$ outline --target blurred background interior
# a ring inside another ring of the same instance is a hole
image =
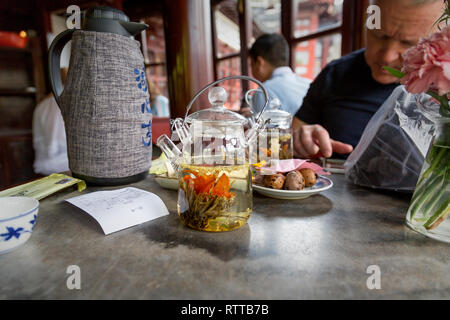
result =
[[[0,5],[0,189],[32,179],[37,176],[33,169],[34,152],[32,139],[32,119],[35,106],[51,92],[47,71],[48,48],[54,36],[66,29],[66,8],[71,5],[78,5],[81,10],[94,6],[105,5],[122,10],[133,21],[143,21],[150,27],[136,38],[141,43],[148,80],[154,84],[157,91],[169,100],[171,117],[184,117],[185,108],[196,92],[212,81],[231,75],[250,75],[249,49],[256,38],[265,33],[280,33],[287,39],[291,51],[290,66],[298,75],[312,80],[328,62],[362,47],[363,23],[368,1],[364,0],[149,0],[145,1],[129,0],[84,1],[70,0],[36,1],[12,0],[1,0]],[[253,86],[247,82],[235,80],[223,84],[230,95],[226,107],[237,111],[241,108],[243,94]],[[70,45],[64,49],[61,59],[61,67],[69,67]],[[194,107],[196,109],[209,106],[204,96]]]

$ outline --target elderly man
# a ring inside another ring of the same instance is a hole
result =
[[[252,74],[255,78],[263,83],[271,99],[276,98],[280,99],[282,109],[294,115],[299,109],[303,99],[307,92],[311,81],[308,79],[300,77],[293,72],[289,66],[289,47],[286,41],[281,35],[275,34],[264,34],[257,39],[250,50],[251,66]],[[264,104],[264,98],[262,92],[256,92],[253,98],[252,104],[255,112],[259,112],[262,108]]]
[[[403,62],[402,56],[405,51],[416,44],[420,38],[425,36],[434,30],[432,26],[443,11],[443,0],[372,0],[371,3],[379,6],[381,10],[381,29],[366,30],[366,48],[352,53],[328,64],[313,82],[293,123],[294,131],[294,148],[296,156],[303,158],[322,156],[327,157],[344,155],[350,153],[357,144],[369,120],[389,96],[398,84],[398,80],[383,69],[383,65],[401,70]]]

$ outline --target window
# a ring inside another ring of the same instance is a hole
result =
[[[228,94],[228,101],[224,106],[232,110],[240,110],[241,80],[230,80],[220,85],[224,87]],[[218,78],[222,78],[234,75],[241,75],[240,61],[240,57],[231,58],[219,61],[217,66],[218,72]]]
[[[252,30],[252,36],[249,46],[253,43],[256,38],[265,33],[281,33],[281,0],[248,0],[251,12]]]
[[[340,57],[341,55],[341,33],[337,33],[331,35],[313,39],[311,40],[298,43],[295,47],[295,72],[299,75],[313,80],[328,63]]]
[[[215,71],[216,80],[229,76],[241,74],[241,57],[240,59],[241,46],[240,21],[238,9],[238,0],[225,0],[216,5],[212,4],[212,13],[213,35]],[[220,84],[228,92],[228,99],[225,105],[228,108],[234,110],[240,110],[240,104],[241,80],[230,80]]]
[[[291,57],[290,65],[297,74],[313,80],[327,63],[361,47],[361,36],[363,11],[364,5],[367,1],[353,0],[211,0],[215,71],[216,80],[228,75],[236,74],[251,75],[248,51],[255,39],[265,33],[281,33],[286,39],[290,47]],[[234,109],[238,108],[243,91],[256,87],[256,85],[243,81],[239,87],[236,83],[223,85],[228,92],[232,92],[233,100],[229,99],[227,107]]]
[[[145,39],[141,39],[143,48],[148,81],[150,86],[155,86],[157,92],[159,91],[163,96],[168,97],[167,74],[165,61],[166,57],[165,46],[165,40],[163,19],[161,15],[156,15],[144,19],[143,21],[149,25],[148,29],[144,32],[145,36]]]
[[[238,19],[236,8],[236,0],[231,1],[227,1],[220,5],[219,9],[214,12],[216,24],[217,40],[217,57],[220,58],[225,57],[232,54],[238,54],[240,51],[240,39]]]
[[[294,37],[298,38],[305,35],[325,30],[331,28],[340,26],[342,22],[343,4],[343,0],[322,0],[318,1],[314,0],[294,0],[295,23]]]
[[[295,52],[294,70],[299,75],[313,80],[326,64],[335,59],[341,57],[343,9],[344,0],[294,0],[289,4],[293,6],[294,22],[294,28],[289,30],[288,34],[293,36],[288,40],[291,45],[291,52]]]
[[[251,75],[248,54],[249,48],[256,38],[265,33],[281,33],[281,0],[211,0],[214,50],[215,72],[216,79],[231,75]],[[239,109],[241,104],[242,97],[242,93],[251,88],[257,87],[256,84],[237,80],[222,84],[229,94],[229,100],[226,106],[232,109]]]
[[[266,33],[276,33],[281,34],[281,0],[247,0],[250,10],[249,17],[251,21],[251,37],[247,43],[249,49],[254,41],[260,36]],[[253,89],[259,87],[253,82],[248,84],[248,89]],[[251,76],[251,69],[249,66],[247,74]]]

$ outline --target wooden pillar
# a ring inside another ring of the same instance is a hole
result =
[[[164,22],[166,42],[166,53],[167,73],[171,113],[172,117],[184,117],[186,111],[186,107],[195,94],[206,85],[214,81],[214,73],[211,28],[210,1],[186,0],[164,0]],[[209,106],[207,94],[203,94],[198,100],[191,110],[191,112]]]
[[[216,25],[215,12],[216,8],[214,7],[218,4],[214,4],[214,1],[210,1],[211,5],[211,10],[210,8],[211,16],[211,29],[212,33],[211,35],[213,58],[213,67],[214,79],[218,81],[218,71],[217,64],[218,66],[217,51],[218,45],[217,32]]]
[[[294,24],[295,18],[297,14],[297,8],[294,7],[294,1],[290,0],[281,0],[281,6],[282,10],[281,15],[281,32],[284,37],[288,43],[290,52],[289,59],[289,64],[292,69],[295,70],[295,51],[296,45],[293,41],[292,27]]]
[[[354,39],[356,32],[356,28],[355,23],[357,0],[348,0],[344,1],[343,10],[343,21],[346,21],[348,23],[343,23],[342,37],[341,54],[346,55],[354,50]]]
[[[247,0],[239,0],[238,3],[239,27],[240,29],[240,41],[241,53],[240,55],[241,71],[243,75],[249,75],[248,61],[249,53],[249,40],[252,35],[252,24],[250,2]],[[242,80],[241,83],[242,92],[246,92],[249,88],[249,82]]]
[[[42,45],[41,37],[33,36],[29,38],[29,45],[32,53],[33,73],[34,85],[36,89],[36,101],[37,103],[44,99],[47,93],[47,89],[48,87],[46,83],[46,79],[47,71],[44,67],[48,64],[43,62],[47,62],[47,54],[43,58],[43,52],[48,53],[44,50],[46,49],[42,50],[41,44]]]
[[[342,55],[345,55],[351,52],[359,49],[365,47],[364,34],[364,30],[365,18],[367,17],[366,12],[367,7],[369,4],[369,0],[344,0],[343,15],[342,40]]]
[[[42,66],[44,78],[44,83],[40,86],[39,90],[42,90],[41,95],[44,94],[44,97],[50,90],[50,83],[48,73],[48,49],[49,45],[47,41],[47,35],[51,30],[50,12],[46,7],[46,1],[44,5],[40,6],[38,10],[39,10],[39,14],[35,16],[37,27],[38,25],[37,32],[40,43],[39,44],[41,52]]]

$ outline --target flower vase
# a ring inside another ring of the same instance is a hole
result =
[[[435,134],[426,156],[407,214],[407,225],[413,229],[431,238],[450,243],[450,118],[440,115],[438,110],[440,105],[436,103],[421,103],[421,99],[419,96],[418,105],[435,124]]]

